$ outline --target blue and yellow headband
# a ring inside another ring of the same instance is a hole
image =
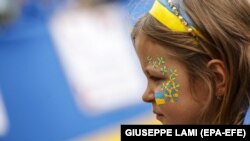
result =
[[[189,18],[184,9],[183,2],[182,0],[155,0],[154,4],[150,11],[149,10],[150,15],[151,15],[161,23],[170,29],[175,32],[183,32],[190,33],[194,36],[197,36],[203,39],[205,39],[203,35],[195,28],[193,23],[191,19]]]

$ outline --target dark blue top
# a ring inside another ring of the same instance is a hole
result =
[[[249,125],[250,123],[250,107],[249,107],[245,116],[243,124],[245,125]]]

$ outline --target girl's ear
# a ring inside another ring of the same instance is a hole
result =
[[[224,94],[226,89],[226,69],[224,64],[221,60],[217,59],[213,59],[211,60],[207,63],[207,67],[213,72],[214,72],[214,73],[216,77],[216,96],[219,97],[223,97]]]

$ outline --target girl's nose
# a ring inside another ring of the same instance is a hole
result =
[[[149,88],[148,87],[142,96],[142,100],[145,102],[151,103],[155,101],[154,91]]]

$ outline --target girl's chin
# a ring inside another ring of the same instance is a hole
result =
[[[167,123],[165,117],[162,115],[156,115],[156,119],[164,125],[168,124]]]

